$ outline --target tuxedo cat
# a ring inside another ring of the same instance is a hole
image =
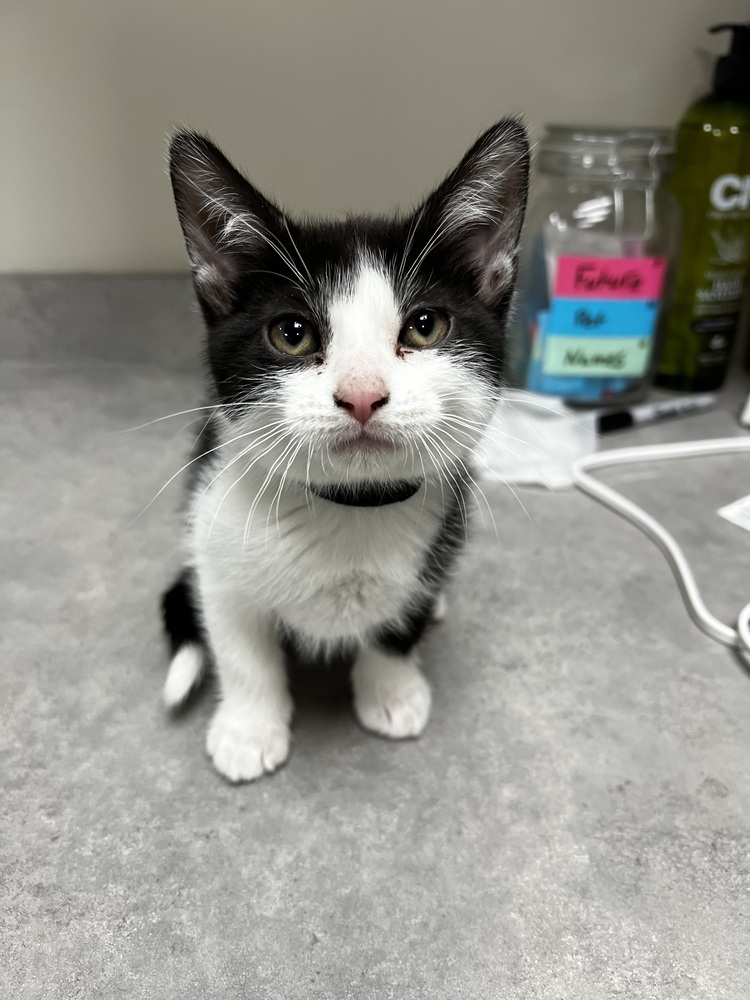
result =
[[[164,599],[163,610],[173,655],[163,695],[167,706],[177,707],[199,683],[208,662],[216,672],[220,697],[207,734],[207,750],[217,770],[231,781],[252,780],[282,765],[289,753],[292,709],[285,668],[289,658],[350,663],[355,712],[363,727],[390,738],[415,737],[425,728],[430,708],[430,688],[419,667],[418,641],[435,610],[447,572],[465,539],[471,484],[470,454],[492,416],[503,382],[506,325],[516,274],[516,253],[527,196],[529,149],[521,123],[505,119],[483,134],[444,182],[409,216],[320,222],[292,219],[248,182],[207,138],[182,130],[171,143],[171,180],[207,336],[208,415],[193,456],[187,520],[185,569]]]

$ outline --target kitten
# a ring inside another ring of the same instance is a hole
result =
[[[526,133],[519,122],[505,119],[485,133],[443,183],[409,217],[314,223],[293,220],[251,185],[204,136],[180,131],[171,143],[171,181],[206,329],[210,413],[194,453],[189,500],[186,568],[164,599],[163,610],[173,656],[164,690],[165,704],[176,708],[200,682],[209,657],[217,673],[220,698],[208,730],[207,750],[217,770],[231,781],[252,780],[281,766],[289,754],[292,708],[285,667],[288,657],[350,662],[355,712],[363,727],[393,739],[420,735],[430,711],[430,689],[418,666],[417,643],[436,608],[445,576],[465,538],[470,454],[491,416],[503,381],[506,323],[516,275],[516,251],[526,203],[529,157]]]

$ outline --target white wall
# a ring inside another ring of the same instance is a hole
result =
[[[208,130],[261,186],[289,207],[313,213],[387,209],[411,204],[449,169],[480,130],[508,112],[525,112],[537,136],[547,120],[671,125],[709,80],[708,51],[722,51],[726,41],[705,35],[706,26],[721,20],[750,18],[748,0],[369,0],[7,0],[0,14],[0,271],[142,271],[184,268],[184,259],[164,166],[165,136],[178,123]]]

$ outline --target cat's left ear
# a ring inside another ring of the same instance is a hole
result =
[[[517,271],[516,255],[527,202],[530,153],[526,130],[520,120],[506,119],[493,126],[478,139],[455,169],[427,200],[420,211],[420,228],[427,224],[426,240],[434,237],[434,247],[446,246],[459,263],[466,265],[474,273],[478,295],[489,306],[497,305],[512,289]]]

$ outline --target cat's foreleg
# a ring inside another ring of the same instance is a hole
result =
[[[360,723],[368,730],[395,739],[420,736],[428,720],[431,703],[431,694],[429,684],[419,669],[417,654],[414,650],[407,655],[385,653],[376,648],[364,649],[359,655],[352,672],[355,712]]]
[[[292,702],[288,690],[284,658],[272,622],[265,616],[253,613],[244,602],[220,591],[215,592],[203,587],[203,614],[215,660],[219,687],[219,702],[208,729],[206,748],[216,769],[229,780],[235,782],[252,780],[283,765],[289,754]]]
[[[419,667],[417,643],[432,616],[433,608],[426,608],[423,613],[411,616],[405,626],[384,628],[370,646],[366,647],[359,653],[352,672],[355,714],[363,727],[376,733],[396,739],[420,736],[428,720],[431,704],[430,686]]]

